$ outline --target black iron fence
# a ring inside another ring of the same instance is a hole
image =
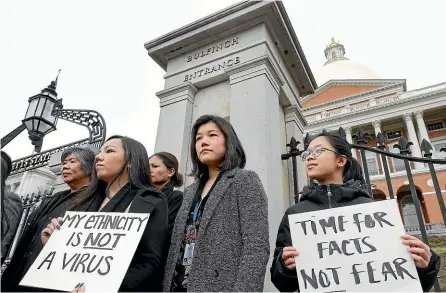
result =
[[[398,143],[392,147],[398,149],[400,154],[386,151],[387,143],[385,136],[379,132],[376,136],[376,148],[367,145],[371,140],[371,136],[360,128],[358,128],[356,133],[353,137],[355,143],[351,144],[352,152],[358,150],[360,154],[358,161],[362,163],[366,183],[370,194],[373,195],[373,186],[371,176],[379,175],[379,170],[369,170],[367,159],[366,152],[370,152],[380,157],[383,174],[387,187],[389,199],[394,199],[395,197],[392,181],[392,177],[389,166],[389,161],[392,160],[392,172],[398,172],[405,171],[407,178],[411,201],[411,205],[415,210],[414,219],[416,215],[417,224],[409,226],[405,222],[406,232],[408,233],[421,235],[423,242],[429,245],[428,232],[437,231],[442,231],[446,234],[446,208],[436,170],[446,166],[446,159],[432,159],[433,153],[433,149],[430,143],[424,139],[420,146],[424,158],[410,156],[411,152],[410,148],[414,143],[408,142],[404,137],[400,137]],[[423,164],[423,172],[430,174],[442,217],[442,222],[436,223],[425,223],[422,205],[414,181],[414,175],[412,171],[417,163]],[[287,160],[291,158],[292,162],[293,178],[293,188],[295,203],[299,197],[298,177],[296,157],[300,156],[303,151],[298,149],[300,143],[291,137],[290,143],[286,145],[289,147],[289,152],[282,155],[282,160]],[[436,292],[440,292],[440,288],[437,281],[434,287]],[[339,133],[345,137],[344,129],[340,128]],[[446,152],[444,148],[439,151]],[[446,188],[446,182],[442,182],[445,186]],[[395,165],[395,161],[399,163]]]
[[[6,267],[9,263],[10,260],[23,233],[30,215],[39,205],[39,204],[44,198],[53,194],[54,188],[49,189],[42,192],[28,194],[22,198],[22,206],[23,210],[21,218],[14,238],[10,247],[6,258],[2,266],[1,271],[3,272]]]

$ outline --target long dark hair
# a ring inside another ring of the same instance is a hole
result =
[[[174,185],[175,187],[179,187],[183,185],[183,175],[178,172],[179,164],[177,158],[172,154],[168,152],[160,152],[153,154],[149,159],[153,157],[157,157],[162,160],[163,164],[169,169],[174,169],[174,173],[171,179],[171,181]]]
[[[113,184],[123,173],[129,165],[129,183],[139,189],[147,188],[150,186],[148,168],[148,155],[144,146],[140,142],[125,136],[115,135],[108,138],[106,141],[109,141],[113,139],[121,139],[125,153],[125,159],[121,169],[109,184],[106,183],[98,178],[95,166],[92,168],[91,177],[91,182],[87,188],[80,196],[76,198],[71,207],[79,205],[85,202],[99,192],[102,191],[108,194],[109,186]]]
[[[190,152],[192,163],[192,170],[189,176],[193,176],[197,179],[203,175],[208,176],[208,167],[201,162],[198,157],[195,146],[196,142],[196,137],[199,127],[205,124],[212,122],[218,126],[224,135],[226,148],[224,162],[219,171],[226,171],[231,170],[237,167],[243,169],[246,164],[246,156],[241,143],[232,125],[226,120],[220,117],[211,115],[203,115],[197,119],[192,129],[190,147]]]
[[[338,131],[333,131],[327,132],[325,130],[318,134],[310,136],[309,134],[305,137],[304,144],[305,149],[307,149],[312,140],[318,137],[325,137],[330,143],[338,154],[345,156],[347,158],[347,162],[344,168],[343,173],[343,183],[347,182],[351,180],[360,181],[363,186],[366,184],[364,178],[362,168],[359,162],[354,158],[353,158],[350,145],[346,138],[345,133],[341,127]]]

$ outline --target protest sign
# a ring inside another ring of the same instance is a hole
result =
[[[60,230],[55,230],[45,246],[20,283],[20,285],[34,287],[66,291],[71,292],[78,283],[84,283],[87,292],[117,292],[123,280],[149,218],[149,214],[125,213],[81,212],[67,212],[63,219],[63,223]]]
[[[406,234],[402,222],[396,200],[385,200],[369,203],[305,213],[289,215],[289,220],[293,246],[298,250],[299,254],[296,258],[296,272],[301,292],[422,292],[415,265],[406,245],[402,243],[401,235]]]

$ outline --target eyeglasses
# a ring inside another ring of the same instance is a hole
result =
[[[342,156],[341,154],[337,153],[337,152],[330,149],[324,147],[318,146],[311,151],[307,150],[302,153],[301,152],[301,157],[303,161],[307,160],[308,158],[311,154],[315,157],[319,157],[323,151],[329,151],[335,154]]]

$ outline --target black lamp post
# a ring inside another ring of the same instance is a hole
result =
[[[34,146],[35,154],[13,161],[13,165],[11,175],[20,173],[42,167],[48,165],[51,157],[54,153],[59,153],[68,148],[87,144],[95,148],[100,148],[105,141],[106,127],[103,117],[96,111],[84,109],[63,109],[62,100],[57,98],[56,88],[60,70],[55,80],[38,94],[29,98],[29,105],[25,116],[20,125],[0,139],[0,147],[3,148],[23,131],[27,130],[31,141]],[[56,129],[57,122],[59,118],[88,128],[89,133],[89,137],[84,139],[50,149],[41,152],[42,144],[44,136]]]
[[[42,147],[43,137],[47,134],[55,130],[56,130],[57,118],[51,114],[56,107],[61,108],[61,100],[57,100],[57,94],[56,89],[58,76],[55,81],[52,81],[50,85],[41,91],[41,93],[29,98],[29,105],[25,117],[22,121],[28,131],[30,140],[35,147],[35,152],[39,153]]]

